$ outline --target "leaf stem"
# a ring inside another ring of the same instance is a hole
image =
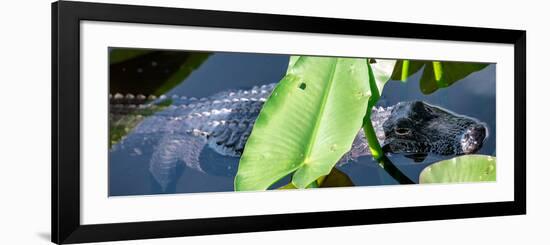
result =
[[[409,75],[410,60],[403,60],[402,63],[401,79],[399,80],[404,81],[406,81]]]
[[[448,86],[444,80],[442,80],[443,72],[443,66],[441,62],[437,61],[433,61],[432,64],[433,68],[434,76],[435,81],[438,87],[439,88],[443,88]]]
[[[398,169],[385,155],[378,141],[371,119],[372,108],[380,98],[380,95],[372,69],[367,59],[370,90],[371,90],[371,96],[369,99],[366,113],[363,119],[363,129],[371,152],[373,156],[378,163],[380,167],[401,184],[411,184],[415,183]]]

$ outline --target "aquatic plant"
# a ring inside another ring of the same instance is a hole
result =
[[[420,175],[420,183],[445,183],[468,182],[491,181],[496,181],[496,158],[491,156],[479,155],[465,155],[442,161],[433,164],[425,168]]]
[[[350,148],[358,129],[363,128],[373,157],[378,161],[380,166],[400,183],[414,183],[402,173],[384,154],[376,136],[370,118],[372,108],[379,99],[385,84],[390,78],[398,79],[403,81],[424,67],[420,86],[423,93],[430,93],[440,88],[447,87],[471,73],[482,69],[487,65],[455,62],[428,62],[420,61],[318,57],[294,56],[290,60],[286,76],[282,79],[266,102],[258,117],[239,163],[239,168],[234,182],[236,191],[249,190],[264,190],[285,176],[292,174],[292,181],[282,189],[316,187],[323,186],[324,181],[330,177],[336,163]],[[447,169],[446,164],[442,164],[442,169]],[[470,155],[463,158],[469,160]],[[468,162],[477,162],[473,159]]]
[[[328,174],[340,158],[350,149],[354,139],[361,126],[371,93],[368,83],[367,65],[364,59],[317,57],[302,56],[291,60],[291,64],[286,75],[279,83],[265,103],[255,123],[240,160],[235,182],[235,190],[264,190],[280,179],[293,172],[292,184],[299,188],[307,187],[320,177]]]
[[[390,79],[406,82],[409,77],[424,68],[420,79],[419,86],[422,93],[429,94],[434,92],[439,89],[448,87],[472,73],[483,69],[489,65],[485,63],[462,62],[444,61],[446,62],[438,61],[423,61],[403,60],[399,60],[396,64]]]

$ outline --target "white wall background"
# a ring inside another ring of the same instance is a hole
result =
[[[110,244],[289,244],[304,243],[377,244],[385,242],[392,244],[468,244],[497,243],[518,244],[526,242],[530,244],[549,244],[548,227],[550,216],[550,186],[546,180],[550,173],[550,162],[546,156],[548,149],[548,105],[547,92],[550,88],[550,80],[547,76],[550,38],[548,8],[543,1],[479,1],[465,0],[448,2],[439,0],[425,1],[355,1],[349,0],[327,1],[284,0],[268,1],[240,0],[119,0],[125,3],[167,5],[195,8],[364,19],[522,29],[528,30],[527,67],[527,106],[528,215],[523,216],[423,222],[287,231],[253,233],[108,243]],[[0,204],[0,244],[48,244],[50,225],[50,1],[22,0],[4,3],[0,10],[0,87],[1,112],[0,129],[0,188],[2,196]]]

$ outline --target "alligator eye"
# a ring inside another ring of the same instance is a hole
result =
[[[405,135],[409,134],[411,130],[408,128],[396,128],[395,131],[396,134],[399,135]]]

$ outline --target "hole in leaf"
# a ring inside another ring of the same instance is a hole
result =
[[[304,83],[302,82],[299,86],[299,87],[301,90],[305,90],[306,88],[306,83]]]

